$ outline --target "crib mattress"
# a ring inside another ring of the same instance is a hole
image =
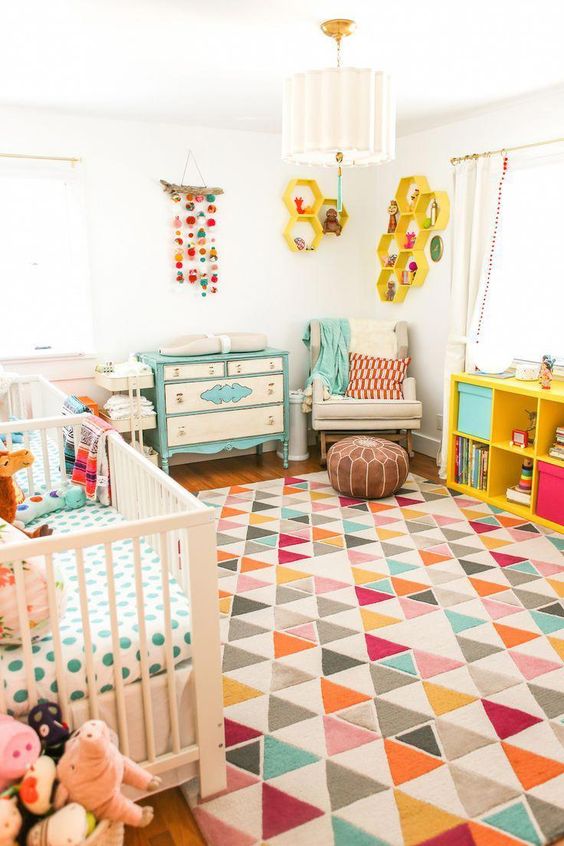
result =
[[[98,692],[103,693],[114,689],[114,665],[104,548],[100,545],[85,549],[84,556],[90,627],[97,672],[96,685]],[[133,683],[141,678],[139,631],[137,615],[133,545],[129,539],[112,543],[120,641],[120,655],[124,685]],[[54,561],[67,585],[67,605],[60,624],[63,654],[66,667],[66,693],[72,702],[88,697],[84,640],[75,554],[71,551],[54,555]],[[151,677],[165,670],[165,632],[161,566],[159,557],[147,542],[141,540],[141,552],[148,664]],[[10,713],[16,716],[24,714],[30,709],[22,646],[0,646],[0,662],[6,705]],[[88,502],[83,508],[72,511],[63,511],[50,514],[47,519],[55,534],[74,533],[93,526],[102,527],[122,522],[123,518],[116,509]],[[188,600],[175,578],[169,577],[171,619],[173,635],[173,653],[175,665],[191,658],[190,616]],[[36,688],[39,699],[56,700],[58,692],[55,669],[55,656],[52,636],[48,634],[33,643]]]

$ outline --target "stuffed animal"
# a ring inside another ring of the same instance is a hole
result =
[[[404,245],[404,249],[413,249],[417,237],[415,232],[406,232],[405,240]]]
[[[388,230],[387,229],[388,234],[395,233],[397,226],[397,219],[399,211],[398,205],[395,199],[391,200],[387,210],[389,215]]]
[[[0,792],[13,782],[21,778],[27,770],[37,759],[41,752],[41,746],[37,735],[30,727],[6,715],[0,715]]]
[[[294,197],[294,201],[298,215],[301,215],[305,213],[303,204],[304,202],[303,197],[299,196],[301,197]]]
[[[13,523],[15,519],[18,500],[18,487],[12,477],[16,472],[33,464],[34,460],[33,454],[27,448],[13,451],[0,450],[0,518],[9,523]],[[43,525],[34,530],[29,536],[35,537],[53,534],[47,526]]]
[[[27,836],[27,846],[78,846],[91,834],[97,824],[94,815],[88,812],[79,803],[71,803],[44,819],[33,827]]]
[[[15,519],[26,525],[33,520],[46,514],[61,510],[73,510],[82,507],[86,501],[86,496],[83,488],[77,485],[68,484],[58,489],[52,490],[46,495],[36,495],[27,498],[17,506]]]
[[[31,813],[37,816],[42,816],[48,813],[52,806],[53,790],[56,777],[56,765],[52,758],[42,754],[33,765],[27,770],[19,789],[19,796],[26,809]]]
[[[45,751],[53,760],[58,761],[63,753],[65,744],[70,734],[68,726],[63,720],[61,708],[57,703],[47,702],[36,706],[29,712],[28,723],[38,735]]]
[[[323,224],[323,233],[333,233],[339,236],[342,230],[342,226],[339,221],[337,210],[332,208],[329,208],[326,213],[325,220]]]
[[[94,813],[97,818],[121,822],[137,827],[143,827],[149,824],[153,817],[153,809],[148,806],[141,807],[124,796],[120,791],[121,783],[143,790],[156,790],[162,779],[153,776],[137,764],[124,756],[112,742],[110,729],[104,721],[92,720],[85,723],[67,742],[64,753],[57,767],[57,775],[60,783],[57,791],[55,805],[60,807],[68,801],[78,802]]]
[[[16,838],[20,831],[22,823],[22,818],[17,806],[17,797],[0,797],[0,846],[16,846],[17,843]]]

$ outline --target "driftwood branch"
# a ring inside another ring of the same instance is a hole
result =
[[[173,184],[161,179],[160,183],[163,187],[164,191],[170,194],[176,193],[181,194],[189,193],[196,194],[212,194],[219,195],[224,193],[223,189],[219,187],[201,186],[185,185]]]

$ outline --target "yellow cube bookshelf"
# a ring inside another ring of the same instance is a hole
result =
[[[564,524],[550,520],[537,513],[537,498],[539,490],[539,462],[564,469],[564,462],[549,456],[548,451],[555,438],[556,426],[564,426],[564,382],[554,380],[551,390],[542,390],[536,382],[526,382],[513,378],[505,379],[461,373],[451,376],[448,447],[447,484],[451,489],[486,502],[491,505],[559,532],[564,532]],[[469,484],[462,484],[456,481],[456,439],[459,435],[473,443],[487,445],[489,449],[487,486],[484,491]],[[460,406],[461,384],[487,390],[483,397],[489,397],[489,438],[467,430],[473,426],[461,424]],[[506,489],[517,484],[524,457],[533,460],[533,472],[531,505],[524,505],[508,501]],[[528,429],[528,410],[537,414],[534,442],[525,448],[514,446],[510,440],[514,429]],[[562,483],[562,502],[564,502],[564,473]]]

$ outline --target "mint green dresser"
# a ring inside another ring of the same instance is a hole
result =
[[[153,369],[155,388],[142,392],[154,401],[158,418],[157,429],[144,433],[144,440],[160,452],[163,470],[168,473],[170,457],[175,454],[188,453],[214,454],[220,451],[255,447],[259,454],[265,441],[281,441],[284,467],[288,467],[289,414],[288,352],[266,347],[261,352],[181,357],[164,356],[156,352],[139,353],[138,358]]]

